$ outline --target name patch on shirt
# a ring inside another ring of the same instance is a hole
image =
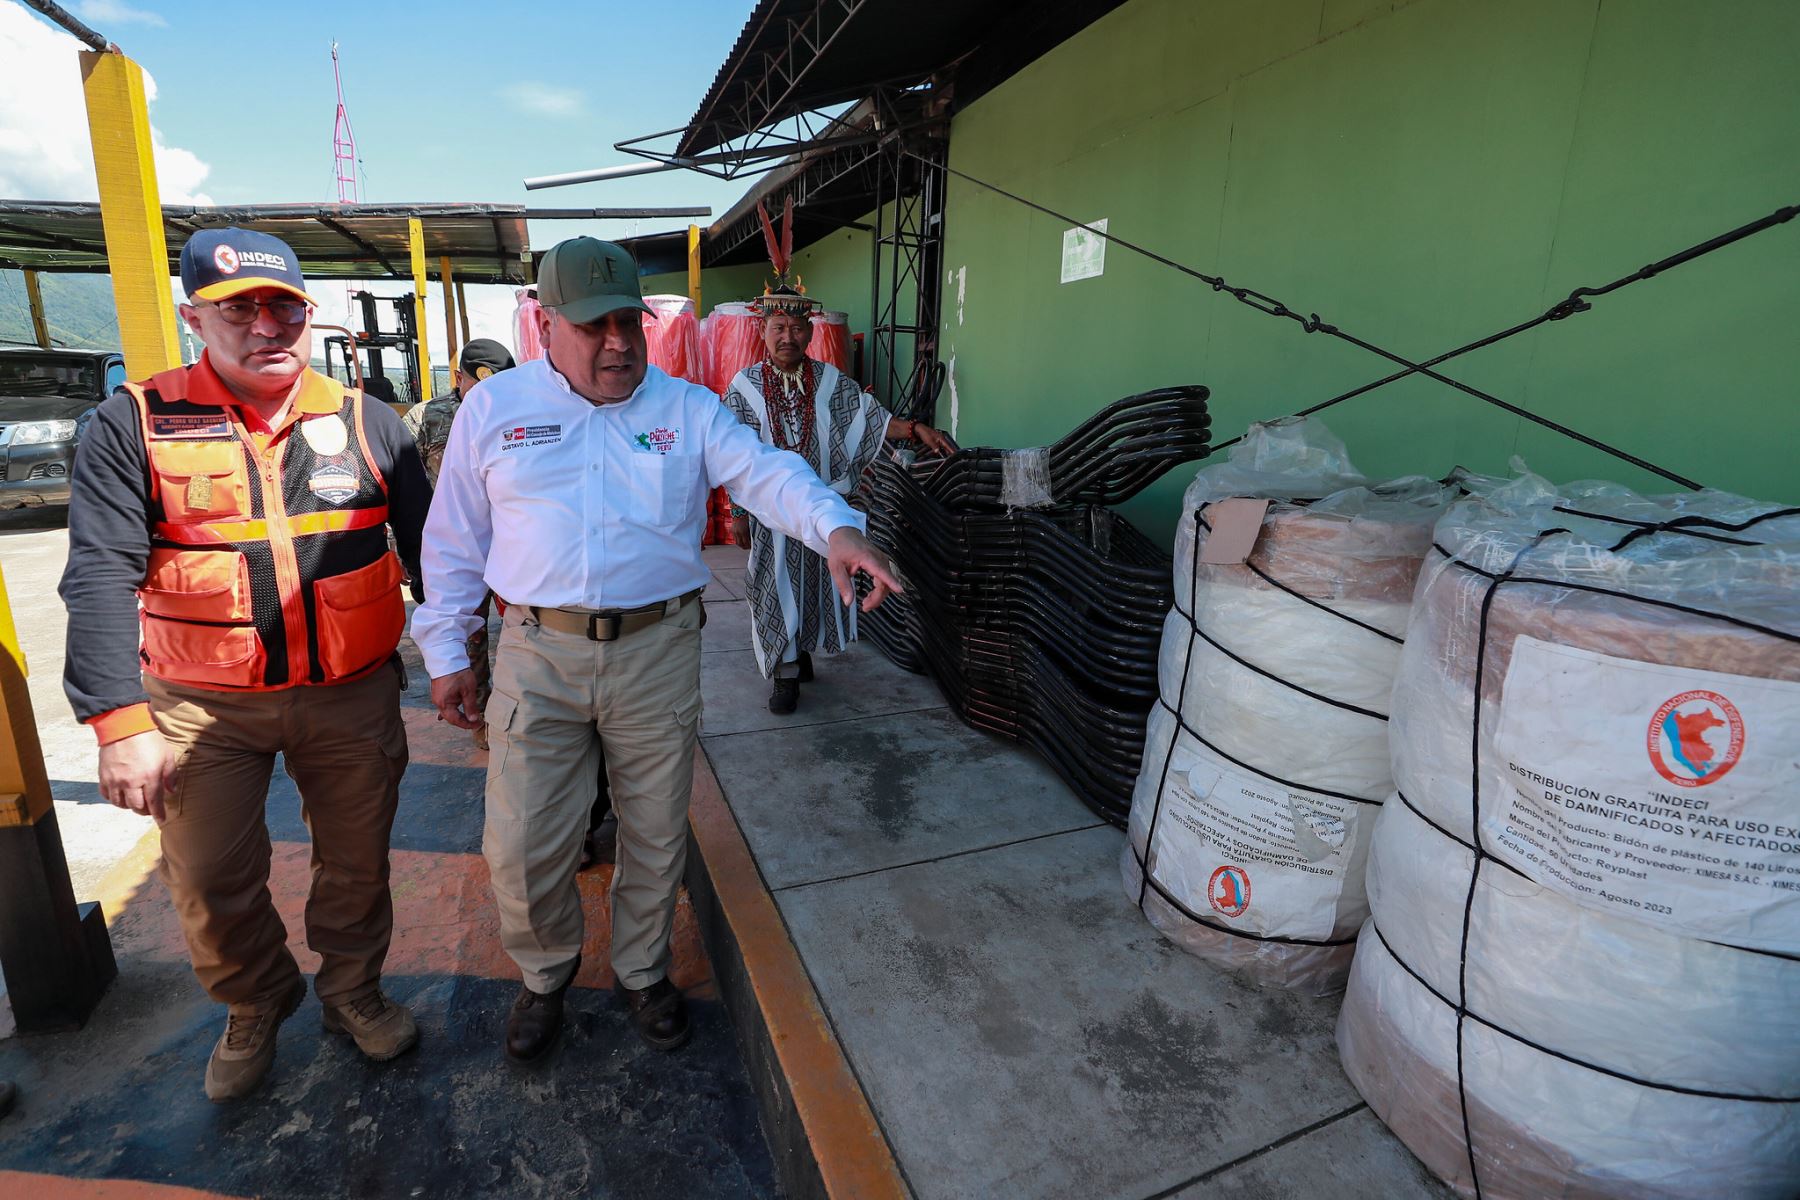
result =
[[[563,436],[561,423],[529,426],[517,426],[504,429],[501,434],[501,452],[514,450],[522,447],[554,444],[561,441]]]
[[[639,451],[668,455],[679,443],[681,438],[681,428],[658,427],[653,429],[636,434],[633,440]]]
[[[175,415],[153,414],[150,419],[151,437],[190,440],[232,437],[229,418],[223,415]]]

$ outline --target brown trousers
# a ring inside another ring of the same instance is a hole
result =
[[[269,692],[223,692],[145,677],[153,715],[180,760],[180,778],[161,830],[162,875],[182,925],[195,973],[210,997],[226,1005],[261,1001],[281,994],[300,973],[269,890],[271,843],[264,815],[268,788],[278,752],[301,795],[303,816],[311,835],[311,882],[305,910],[307,945],[323,959],[314,984],[322,1002],[341,1002],[377,985],[393,931],[388,852],[401,778],[409,757],[399,702],[398,668],[383,667],[364,679],[331,686],[304,686]]]

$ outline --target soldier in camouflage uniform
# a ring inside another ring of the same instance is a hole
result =
[[[473,339],[465,345],[453,373],[453,386],[450,392],[416,405],[406,413],[402,421],[415,439],[429,479],[434,487],[455,416],[465,394],[483,379],[515,365],[512,356],[502,344],[491,339]],[[468,646],[471,666],[476,676],[479,701],[484,707],[491,690],[491,669],[487,652],[488,636],[485,626],[470,636]],[[474,731],[474,740],[481,749],[487,749],[487,732],[484,724]]]
[[[453,421],[464,395],[480,381],[500,371],[512,368],[515,363],[509,351],[500,343],[491,339],[473,339],[464,346],[452,376],[453,385],[450,392],[416,405],[406,413],[403,422],[415,438],[429,478],[434,487]]]

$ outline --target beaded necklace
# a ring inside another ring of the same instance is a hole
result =
[[[771,442],[779,449],[796,452],[811,462],[817,439],[815,394],[817,381],[812,360],[805,357],[794,372],[783,371],[770,357],[764,356],[762,376],[765,400],[769,413]]]

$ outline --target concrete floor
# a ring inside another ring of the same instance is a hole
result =
[[[1400,1200],[1448,1195],[1369,1112],[1338,1067],[1333,1032],[1337,1005],[1252,986],[1186,955],[1156,934],[1125,897],[1118,866],[1123,834],[1097,820],[1032,753],[961,725],[929,681],[898,670],[867,643],[833,659],[815,658],[818,683],[802,687],[800,711],[786,718],[766,712],[767,688],[735,645],[747,606],[721,596],[709,608],[703,748],[911,1189],[920,1197],[1148,1198],[1205,1195]],[[708,552],[722,569],[733,552]],[[726,590],[742,584],[720,569]]]

